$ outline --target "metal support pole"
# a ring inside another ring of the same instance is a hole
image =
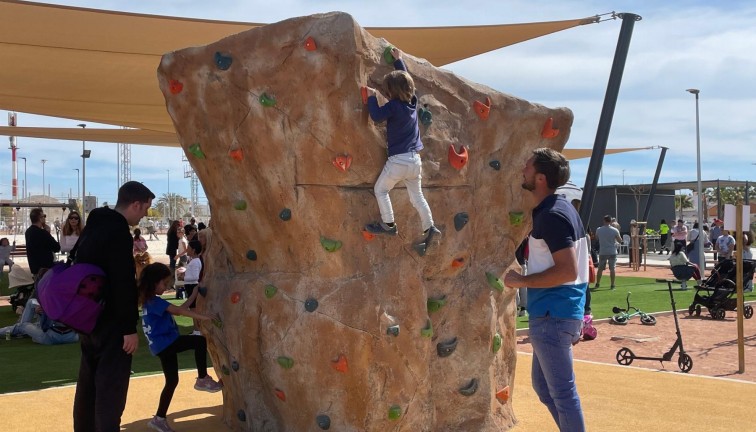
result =
[[[648,222],[648,219],[651,207],[652,202],[655,196],[657,186],[661,171],[664,162],[666,151],[669,149],[665,147],[661,147],[661,152],[652,185],[649,193],[644,211],[642,220]]]

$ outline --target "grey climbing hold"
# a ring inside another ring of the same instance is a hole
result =
[[[498,171],[501,169],[501,163],[497,160],[493,160],[489,162],[489,166]]]
[[[452,354],[455,350],[457,346],[457,337],[441,342],[437,344],[437,353],[439,357],[446,357]]]
[[[289,221],[291,218],[291,214],[292,216],[291,210],[287,208],[284,208],[279,214],[279,218],[284,221]]]
[[[234,360],[231,364],[231,368],[235,371],[238,371],[239,369],[239,364],[238,362]]]
[[[469,215],[465,212],[460,212],[455,215],[454,219],[454,223],[456,231],[460,231],[467,224],[469,220]]]
[[[331,422],[329,416],[325,415],[318,415],[316,418],[316,422],[318,426],[319,427],[323,430],[329,430]]]
[[[386,333],[389,335],[398,336],[400,331],[400,326],[398,325],[394,325],[387,328]]]
[[[254,250],[248,250],[246,254],[246,258],[251,261],[256,261],[258,257],[256,251]]]
[[[425,242],[421,242],[413,245],[413,248],[418,254],[421,257],[425,255],[427,250],[427,245]]]
[[[305,309],[307,312],[311,312],[315,311],[318,307],[318,302],[316,299],[312,298],[308,298],[305,302]]]
[[[245,411],[240,409],[237,413],[237,417],[240,421],[245,422],[246,420],[246,415]]]
[[[477,390],[478,388],[478,380],[477,378],[473,378],[469,383],[469,384],[459,389],[459,393],[466,396],[470,396],[474,394]]]
[[[203,297],[203,298],[207,296],[207,287],[203,286],[198,287],[198,289],[199,294]]]

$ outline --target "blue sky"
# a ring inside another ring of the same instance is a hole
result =
[[[428,26],[479,25],[560,20],[584,17],[613,11],[639,14],[643,19],[635,27],[609,139],[608,148],[662,146],[669,148],[660,181],[687,181],[696,179],[695,99],[685,88],[700,88],[700,115],[702,179],[756,180],[756,148],[753,143],[756,132],[756,91],[751,83],[756,73],[756,63],[751,46],[756,37],[756,3],[744,1],[594,1],[590,0],[488,1],[381,2],[281,0],[274,2],[232,0],[200,1],[163,0],[152,2],[80,0],[49,3],[149,14],[266,23],[302,15],[339,10],[352,14],[362,26]],[[591,148],[594,139],[621,23],[620,19],[571,29],[443,67],[469,79],[518,97],[552,107],[565,106],[573,110],[576,119],[567,148]],[[58,141],[18,138],[19,156],[27,157],[28,190],[34,195],[42,191],[42,159],[46,159],[45,182],[51,184],[53,197],[77,195],[76,170],[81,167],[80,150],[68,147],[64,154]],[[132,179],[145,182],[157,195],[167,192],[170,169],[170,191],[189,197],[189,180],[183,177],[185,163],[180,149],[132,145]],[[660,150],[649,150],[605,157],[602,184],[633,184],[651,182]],[[117,153],[115,144],[87,143],[93,154],[87,165],[87,190],[103,201],[114,202],[118,186],[116,170]],[[75,119],[54,119],[19,113],[19,126],[71,127],[81,122]],[[10,199],[10,152],[5,144],[0,151],[0,199]],[[573,181],[580,186],[585,182],[588,159],[572,161]],[[24,166],[19,161],[19,180],[23,180]],[[0,110],[0,120],[4,124],[8,114]],[[200,203],[207,202],[200,189]]]

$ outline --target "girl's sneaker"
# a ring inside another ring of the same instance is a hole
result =
[[[154,416],[148,424],[148,427],[154,430],[161,432],[176,432],[168,425],[167,419],[158,417],[159,416]]]
[[[220,391],[222,389],[222,385],[215,381],[213,379],[210,375],[205,376],[207,377],[201,378],[197,378],[194,387],[196,390],[209,392],[212,393]]]

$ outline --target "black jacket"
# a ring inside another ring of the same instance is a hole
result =
[[[60,244],[53,238],[51,234],[44,229],[32,224],[25,232],[26,248],[26,253],[28,262],[32,275],[36,275],[41,268],[48,268],[52,267],[54,260],[54,253],[60,251]]]
[[[107,282],[103,289],[103,298],[105,302],[105,308],[98,320],[94,333],[116,326],[122,335],[136,334],[138,318],[138,298],[135,277],[135,266],[133,258],[133,242],[127,220],[117,211],[107,208],[97,208],[91,212],[78,242],[76,257],[76,263],[88,263],[97,265],[106,272]]]

